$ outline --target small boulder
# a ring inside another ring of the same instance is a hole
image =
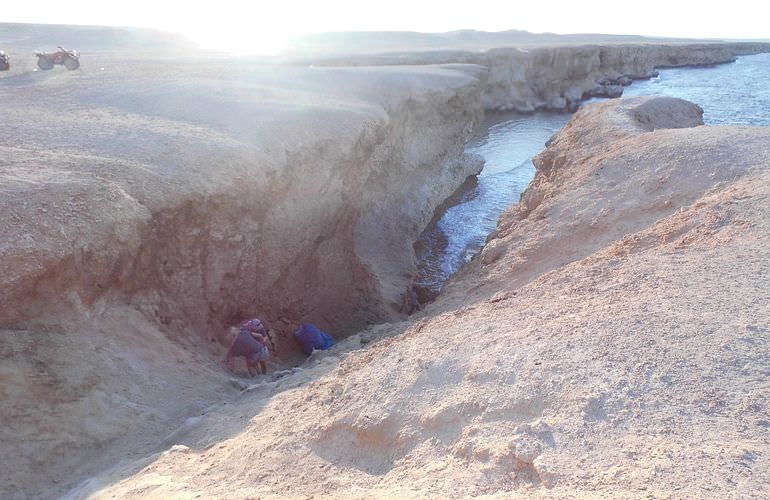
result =
[[[500,239],[496,239],[487,244],[484,248],[481,253],[481,260],[483,265],[488,265],[494,262],[500,258],[507,249],[507,245],[502,241]]]
[[[512,444],[513,451],[516,459],[526,464],[532,464],[536,458],[540,456],[543,450],[540,442],[536,437],[528,435],[519,435]]]
[[[547,463],[547,460],[542,454],[533,460],[532,465],[540,480],[543,486],[547,488],[553,488],[556,484],[558,479],[558,475],[552,466]]]
[[[610,85],[605,87],[606,93],[606,97],[611,98],[617,98],[623,95],[623,85]]]
[[[623,92],[623,85],[616,85],[600,85],[592,89],[587,93],[591,97],[599,97],[616,98],[621,96]]]

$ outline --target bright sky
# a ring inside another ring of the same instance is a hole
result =
[[[726,38],[770,38],[770,2],[763,0],[735,0],[718,2],[709,0],[639,0],[633,3],[614,0],[592,0],[585,2],[574,0],[533,0],[526,2],[511,0],[428,0],[318,0],[314,1],[284,0],[219,0],[215,1],[175,0],[50,0],[18,1],[3,1],[0,21],[11,22],[143,26],[181,33],[210,48],[267,53],[278,50],[289,39],[304,33],[328,31],[397,30],[432,32],[466,29],[493,31],[522,29],[534,32],[631,34],[663,36]]]

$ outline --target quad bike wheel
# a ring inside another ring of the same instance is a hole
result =
[[[68,58],[65,58],[63,64],[67,70],[75,70],[79,68],[80,66],[79,60],[70,57],[66,57]]]
[[[38,60],[37,64],[40,70],[48,70],[52,69],[54,65],[52,61],[46,57],[39,57]]]
[[[6,71],[10,69],[10,65],[7,63],[3,61],[0,61],[0,71]]]

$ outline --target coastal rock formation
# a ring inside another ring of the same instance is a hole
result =
[[[753,412],[766,410],[762,392],[737,400],[719,393],[704,395],[684,364],[653,349],[657,332],[678,335],[666,321],[652,324],[630,281],[656,271],[622,267],[625,249],[642,240],[644,252],[705,240],[725,225],[764,250],[767,231],[741,195],[734,198],[735,218],[720,219],[723,188],[761,198],[764,179],[743,186],[750,165],[766,165],[766,132],[758,129],[667,130],[700,124],[700,109],[678,101],[641,101],[585,109],[540,158],[538,176],[521,206],[507,215],[483,253],[431,308],[413,321],[380,325],[342,341],[336,351],[315,355],[300,368],[288,335],[300,318],[344,336],[373,322],[402,320],[414,271],[413,243],[443,200],[482,164],[462,151],[485,107],[492,109],[571,108],[596,86],[619,85],[661,63],[713,62],[748,47],[713,52],[710,45],[700,57],[661,51],[658,58],[625,53],[596,62],[596,47],[510,49],[447,56],[446,64],[387,67],[302,67],[213,57],[196,59],[93,50],[79,72],[33,72],[22,65],[0,78],[0,332],[0,498],[82,496],[142,471],[102,494],[242,496],[297,494],[394,495],[494,492],[569,485],[575,473],[554,449],[578,463],[588,437],[634,409],[637,385],[653,376],[655,395],[639,403],[655,408],[672,380],[692,382],[695,406],[720,411],[728,400],[748,425],[760,425]],[[270,377],[253,384],[232,377],[217,364],[228,341],[227,326],[257,314],[278,331],[279,358]],[[764,273],[765,254],[747,268],[733,265],[746,249],[732,245],[709,262],[711,272],[736,268],[723,303],[741,313],[744,329],[761,341],[767,319],[740,308],[767,302],[745,273]],[[586,262],[631,231],[642,231],[700,197],[707,208],[660,237],[631,239],[608,261]],[[648,359],[666,359],[665,372],[645,363],[635,378],[594,379],[625,365],[606,351],[620,329]],[[696,315],[672,269],[645,284],[667,292],[679,326]],[[732,433],[741,466],[756,462],[755,441]],[[745,376],[756,378],[765,350],[743,351]],[[614,306],[599,321],[585,319],[585,306],[602,310],[610,297]],[[576,323],[580,349],[561,364],[557,355],[574,347],[569,337]],[[666,414],[657,422],[679,438],[681,422]],[[742,389],[748,382],[722,367],[708,376],[725,375]],[[635,484],[647,483],[662,465],[655,461]],[[721,322],[712,339],[731,341],[728,326]],[[705,267],[693,253],[686,275]],[[21,54],[36,37],[24,35],[15,50]],[[86,29],[92,43],[104,42],[103,31]],[[684,436],[679,456],[690,456],[691,444]],[[562,367],[591,369],[569,378]],[[375,344],[340,363],[341,354]],[[308,462],[309,473],[297,477],[296,464]],[[711,454],[698,464],[719,468]],[[620,467],[618,477],[640,469]]]
[[[669,45],[646,44],[638,45],[564,47],[550,47],[525,50],[507,49],[490,50],[482,55],[463,58],[463,62],[473,62],[490,68],[484,100],[486,110],[513,110],[525,112],[541,109],[557,110],[574,109],[576,104],[589,97],[619,97],[622,93],[622,86],[630,84],[632,79],[647,78],[653,76],[655,68],[715,64],[733,61],[739,55],[770,50],[770,44],[703,44]]]
[[[64,487],[78,476],[73,469],[100,467],[99,455],[112,444],[127,450],[161,439],[173,424],[232,393],[227,373],[215,364],[229,340],[227,326],[257,314],[278,332],[279,363],[295,363],[290,333],[301,318],[342,335],[370,323],[403,317],[397,309],[415,271],[413,242],[431,218],[436,207],[482,165],[461,152],[482,113],[480,102],[482,69],[474,66],[353,69],[265,68],[233,74],[230,62],[208,61],[163,67],[152,61],[111,64],[108,55],[92,56],[89,63],[106,71],[18,75],[0,84],[5,119],[0,124],[0,361],[0,420],[13,423],[0,429],[2,473],[0,496],[6,498]],[[41,467],[55,484],[37,482]]]
[[[503,215],[498,232],[483,252],[428,309],[406,323],[379,326],[356,336],[276,383],[261,385],[230,406],[212,409],[163,452],[144,461],[115,468],[75,491],[79,495],[93,492],[97,498],[201,496],[207,497],[324,496],[361,497],[401,496],[457,497],[479,495],[551,497],[582,496],[762,497],[770,478],[765,456],[770,398],[766,378],[770,348],[770,295],[764,278],[770,273],[770,129],[757,127],[700,127],[701,108],[675,98],[637,98],[584,106],[538,159],[538,175],[522,204]]]
[[[472,52],[459,50],[343,55],[327,54],[311,59],[314,64],[347,65],[440,64],[455,63],[476,64],[488,68],[483,106],[488,110],[529,112],[541,109],[574,111],[580,102],[590,97],[620,97],[623,86],[630,84],[632,80],[654,76],[657,68],[719,64],[734,61],[737,56],[770,51],[770,43],[733,43],[723,42],[679,43],[651,40],[646,43],[610,43],[599,45],[582,45],[542,46],[520,43],[503,48],[491,48],[482,52]],[[297,56],[303,63],[310,59]]]
[[[48,84],[68,95],[56,102],[61,113],[42,120],[43,112],[30,111],[33,101],[43,106],[37,88],[42,82],[3,88],[9,118],[1,126],[5,150],[3,165],[2,275],[0,325],[12,326],[36,323],[57,325],[63,312],[119,294],[179,330],[189,330],[205,338],[237,318],[260,312],[270,319],[303,317],[335,329],[348,329],[394,315],[390,304],[400,299],[414,265],[411,244],[433,215],[434,208],[481,165],[461,152],[481,115],[479,68],[413,68],[284,70],[285,88],[275,89],[263,73],[227,78],[223,96],[207,96],[207,81],[193,87],[182,76],[148,84],[124,73],[91,75],[75,80],[63,75]],[[386,252],[397,263],[398,279],[375,268],[370,254]],[[306,88],[312,78],[319,88]]]

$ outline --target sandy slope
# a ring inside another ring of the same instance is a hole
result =
[[[431,308],[407,323],[381,327],[352,338],[335,353],[273,384],[258,385],[235,404],[216,408],[186,427],[168,451],[102,477],[100,497],[303,497],[308,495],[446,497],[473,495],[515,496],[764,498],[770,483],[770,385],[770,286],[770,131],[759,127],[691,127],[699,123],[700,109],[681,100],[643,98],[586,106],[555,139],[538,161],[538,175],[521,205],[503,216],[496,237]],[[344,354],[357,343],[404,332]],[[96,479],[75,493],[77,497],[101,486]],[[334,367],[327,375],[307,385],[303,382]]]

